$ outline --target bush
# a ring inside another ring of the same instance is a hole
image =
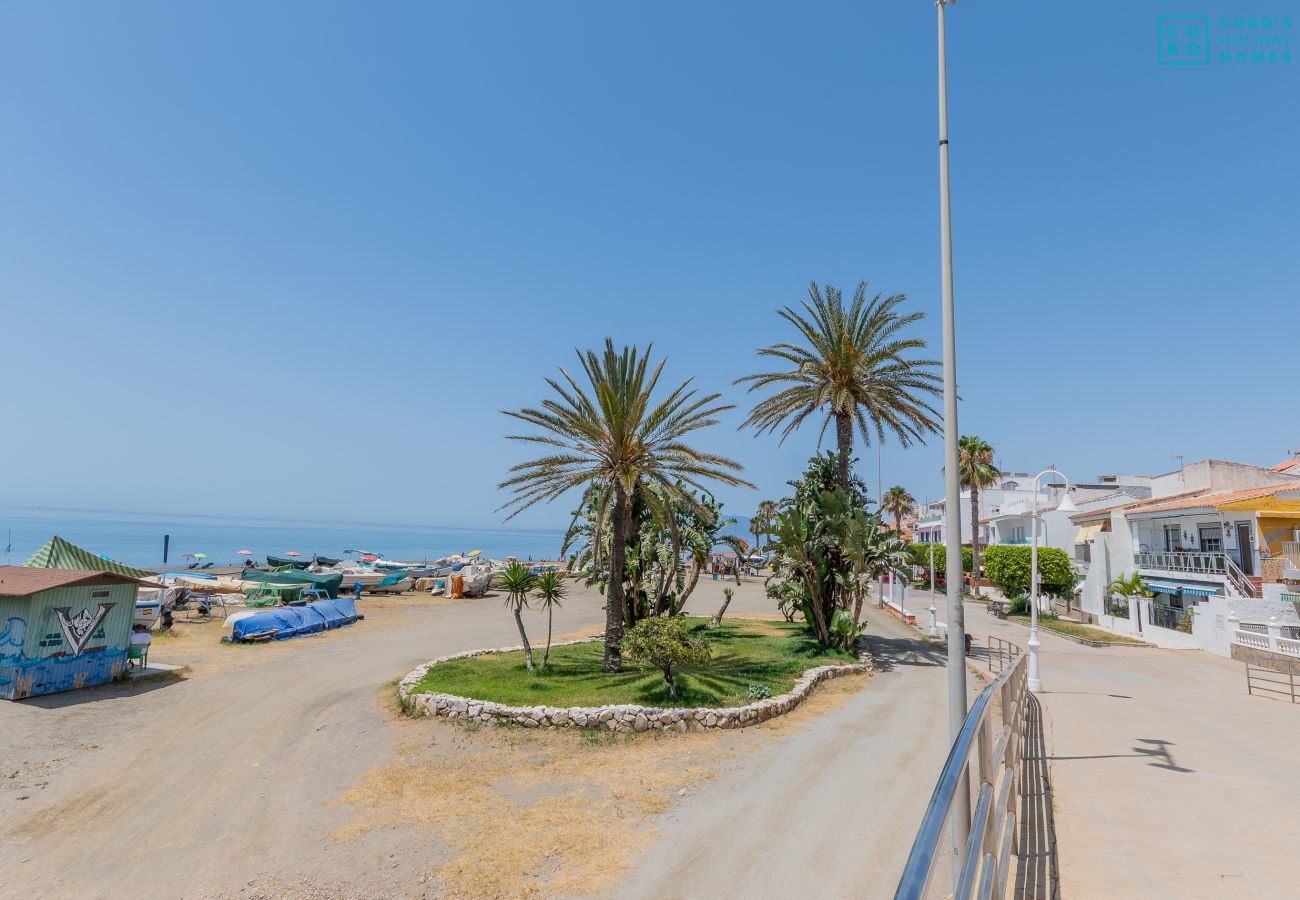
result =
[[[630,656],[660,669],[669,688],[670,697],[677,698],[677,689],[671,670],[675,666],[700,664],[707,661],[711,654],[711,645],[705,637],[692,635],[686,624],[685,616],[653,617],[643,619],[623,634],[622,650]]]
[[[771,690],[766,684],[756,683],[749,683],[747,690],[747,697],[750,702],[758,701],[770,698],[771,694]]]
[[[1009,599],[1007,612],[1011,615],[1030,615],[1031,611],[1031,603],[1029,597],[1023,594]]]
[[[946,575],[947,550],[945,545],[937,544],[912,543],[908,545],[909,562],[913,565],[928,571],[930,562],[930,550],[933,546],[936,578]],[[970,547],[962,547],[962,562],[963,572],[970,573],[973,563],[972,551]]]
[[[1031,548],[1017,545],[994,545],[985,549],[983,559],[984,577],[1009,596],[1028,592],[1030,586]],[[1038,566],[1042,593],[1052,596],[1065,597],[1073,596],[1077,580],[1077,576],[1066,553],[1060,549],[1040,547],[1038,551]]]

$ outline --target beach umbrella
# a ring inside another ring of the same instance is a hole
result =
[[[243,556],[249,556],[254,555],[252,551],[245,549],[237,550],[237,554]]]
[[[285,555],[289,557],[298,557],[302,555],[295,551],[288,551]]]
[[[195,553],[191,556],[196,559],[203,559],[207,558],[207,554],[199,552],[201,553]]]
[[[481,550],[476,549],[468,553],[467,556],[471,558],[477,557],[481,554]]]

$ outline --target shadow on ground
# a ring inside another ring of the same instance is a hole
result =
[[[1060,900],[1059,874],[1048,759],[1043,729],[1040,703],[1033,694],[1028,694],[1028,723],[1023,766],[1023,790],[1019,820],[1020,828],[1019,860],[1012,896],[1021,900]]]
[[[877,671],[888,672],[900,667],[919,666],[943,666],[946,662],[946,647],[941,643],[933,643],[923,638],[899,638],[869,633],[865,637]]]

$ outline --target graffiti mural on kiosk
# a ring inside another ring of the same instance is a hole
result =
[[[0,628],[0,698],[17,699],[73,689],[88,685],[105,683],[122,674],[127,654],[125,648],[92,647],[86,649],[86,644],[99,628],[107,611],[115,604],[101,604],[98,615],[85,608],[77,616],[67,617],[70,608],[63,608],[55,611],[67,644],[74,652],[59,651],[46,656],[29,657],[24,651],[28,629],[27,620],[11,615]]]
[[[59,607],[53,608],[65,641],[71,649],[73,656],[80,656],[87,642],[102,622],[115,603],[100,603],[98,613],[92,615],[89,609],[84,609],[75,616],[69,617],[71,607]]]

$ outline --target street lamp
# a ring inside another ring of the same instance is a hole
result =
[[[958,404],[956,368],[955,313],[953,288],[947,96],[945,8],[949,0],[937,0],[938,112],[938,138],[941,247],[943,422],[945,483],[946,589],[948,604],[947,666],[950,742],[955,744],[963,728],[967,713],[964,609],[963,604],[960,510]],[[969,832],[970,804],[969,775],[962,773],[950,815],[950,835],[955,873],[959,871]]]
[[[1066,482],[1062,500],[1055,509],[1068,513],[1078,511],[1069,494],[1070,480],[1054,467],[1049,467],[1036,476],[1034,482],[1034,500],[1031,515],[1032,545],[1031,554],[1031,627],[1028,645],[1029,656],[1028,665],[1028,689],[1036,694],[1042,691],[1039,668],[1039,651],[1040,643],[1038,634],[1039,588],[1038,557],[1038,530],[1039,508],[1037,500],[1041,478],[1053,473]]]

